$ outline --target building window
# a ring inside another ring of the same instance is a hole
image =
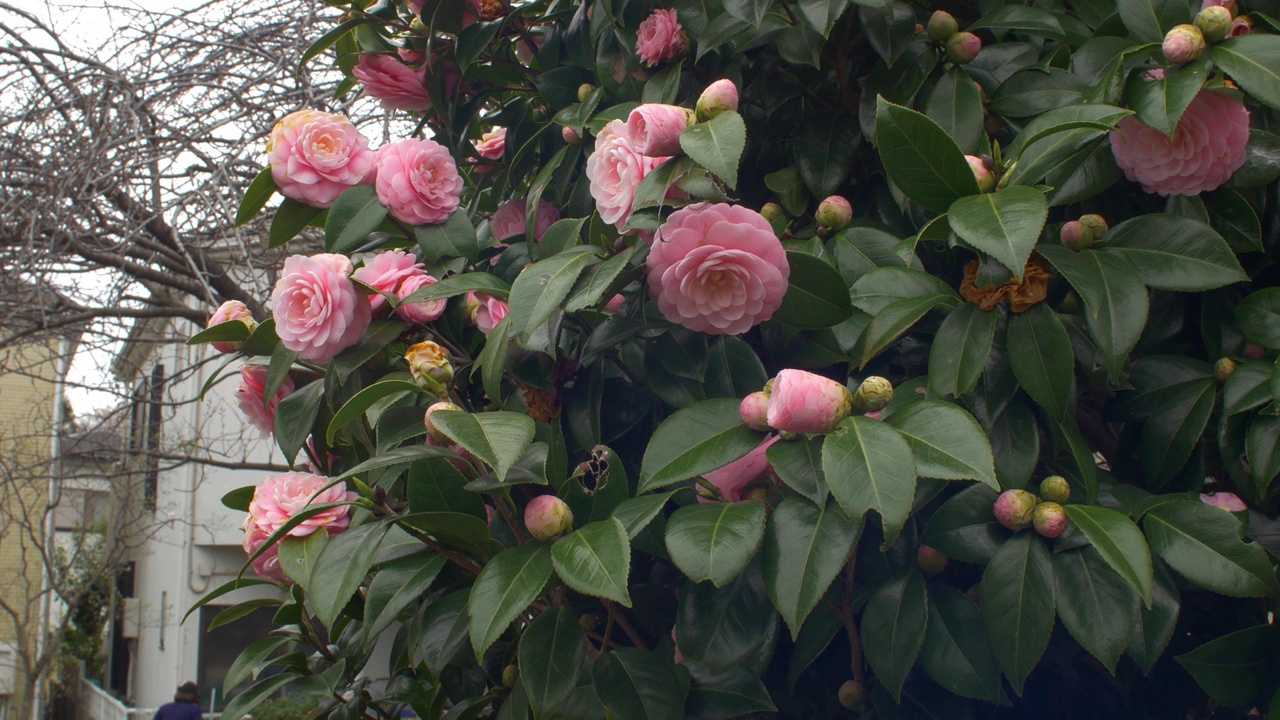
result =
[[[147,410],[147,423],[145,443],[146,454],[143,478],[143,489],[144,505],[148,511],[155,512],[157,504],[156,500],[159,464],[158,454],[162,421],[163,396],[165,377],[164,365],[157,363],[152,370],[149,383],[149,402]]]
[[[275,627],[274,621],[275,608],[260,608],[235,621],[210,630],[209,625],[214,618],[228,607],[207,605],[200,608],[199,626],[203,631],[200,637],[198,656],[198,676],[196,680],[202,691],[202,706],[209,709],[211,700],[218,711],[226,704],[222,694],[225,676],[240,653],[252,643],[267,637]],[[232,697],[252,681],[246,681],[239,686],[228,690]],[[218,694],[217,698],[211,697],[215,688]]]

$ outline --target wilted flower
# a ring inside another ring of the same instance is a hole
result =
[[[435,342],[423,341],[409,347],[404,356],[415,380],[420,385],[440,395],[445,393],[453,378],[453,369],[447,351]]]
[[[962,281],[959,292],[966,301],[976,304],[983,310],[992,310],[1003,300],[1009,300],[1011,309],[1016,313],[1024,312],[1043,300],[1047,295],[1048,282],[1053,276],[1044,260],[1037,255],[1033,255],[1024,268],[1022,282],[1013,277],[1003,284],[978,288],[976,281],[981,262],[977,260],[970,261],[964,268]]]

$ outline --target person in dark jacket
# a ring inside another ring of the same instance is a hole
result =
[[[201,720],[200,693],[196,683],[188,681],[179,686],[172,702],[163,705],[156,711],[153,720]]]

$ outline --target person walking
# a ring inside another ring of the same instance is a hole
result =
[[[189,681],[179,685],[173,702],[162,705],[155,713],[153,720],[201,720],[200,693],[196,683]]]

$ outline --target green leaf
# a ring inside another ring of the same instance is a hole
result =
[[[852,312],[849,292],[839,272],[824,260],[804,253],[788,252],[787,259],[790,266],[790,277],[787,291],[782,304],[774,314],[773,319],[799,329],[814,329],[831,327],[849,318]]]
[[[688,671],[668,660],[636,648],[622,648],[600,655],[591,670],[596,693],[610,715],[618,720],[667,720],[684,717],[684,706],[690,683]]]
[[[795,165],[804,183],[817,198],[824,198],[835,192],[850,173],[859,144],[858,124],[854,118],[833,112],[808,114],[797,136],[804,137],[804,142],[792,143]]]
[[[822,598],[831,583],[840,572],[855,546],[862,531],[862,523],[849,520],[830,499],[821,508],[798,496],[790,496],[783,500],[774,510],[768,521],[764,543],[762,568],[769,597],[796,638],[806,618]]]
[[[1123,24],[1138,41],[1148,43],[1157,43],[1162,41],[1166,33],[1176,25],[1190,22],[1191,18],[1187,4],[1176,0],[1118,0],[1117,9]]]
[[[1213,289],[1248,279],[1225,240],[1209,226],[1187,217],[1169,214],[1154,214],[1132,218],[1112,228],[1105,236],[1098,252],[1118,254],[1127,259],[1148,286],[1157,289],[1181,291],[1201,291]]]
[[[277,675],[273,675],[247,688],[235,697],[224,707],[223,712],[228,714],[228,717],[243,717],[263,702],[291,683],[299,680],[303,675],[295,670],[288,670]]]
[[[1257,33],[1229,39],[1214,46],[1209,51],[1209,59],[1234,80],[1248,95],[1275,110],[1280,110],[1280,64],[1280,35]]]
[[[868,510],[876,510],[881,518],[884,531],[883,550],[890,545],[900,532],[911,510],[916,488],[916,469],[911,458],[913,454],[907,440],[894,428],[882,422],[862,417],[851,417],[842,421],[835,432],[827,435],[822,451],[823,470],[833,496],[849,516],[860,522]]]
[[[432,415],[433,422],[438,430],[493,468],[499,482],[505,481],[507,472],[520,457],[532,442],[536,428],[533,419],[521,413],[502,411],[477,414],[455,411],[438,411]]]
[[[1243,299],[1235,309],[1235,320],[1241,331],[1249,341],[1268,349],[1280,349],[1280,288],[1267,288],[1252,293]]]
[[[277,190],[271,168],[268,166],[258,173],[248,187],[238,208],[234,222],[236,227],[246,224],[257,215]]]
[[[1237,631],[1208,642],[1194,650],[1174,658],[1198,683],[1215,700],[1229,707],[1241,709],[1262,704],[1273,691],[1277,659],[1277,627],[1270,625],[1261,625]]]
[[[422,618],[420,634],[416,637],[418,653],[429,670],[437,675],[460,654],[467,643],[468,631],[467,605],[471,588],[466,586],[460,590],[446,595],[428,604]]]
[[[816,661],[827,649],[838,632],[844,630],[843,621],[836,613],[819,608],[805,623],[799,635],[795,640],[788,672],[788,689],[794,691],[796,682],[806,669]]]
[[[693,582],[712,581],[716,587],[723,587],[739,575],[757,552],[764,534],[766,513],[762,501],[752,500],[738,503],[696,503],[684,506],[671,515],[666,525],[665,544],[673,563]]]
[[[676,640],[684,658],[706,665],[713,671],[725,670],[745,662],[762,644],[770,633],[766,630],[776,622],[776,615],[768,597],[758,565],[754,565],[725,586],[719,589],[708,583],[688,583],[681,588],[676,625]]]
[[[632,498],[623,501],[615,507],[612,516],[622,523],[627,532],[629,539],[633,540],[641,534],[658,515],[676,491],[669,492]]]
[[[631,559],[631,548],[625,527],[615,517],[606,520],[590,523],[556,541],[552,547],[552,560],[555,571],[570,588],[580,593],[615,601],[627,607],[632,606],[627,586]]]
[[[328,543],[329,537],[328,532],[313,532],[302,538],[285,536],[277,545],[280,566],[286,577],[301,585],[304,590],[308,589],[321,552]]]
[[[981,95],[972,78],[958,66],[954,66],[939,79],[929,96],[925,108],[925,113],[955,140],[962,153],[977,154],[983,130],[984,115]],[[1005,10],[1017,8],[1006,6]]]
[[[921,649],[919,660],[922,669],[942,687],[956,694],[995,703],[1000,696],[1000,668],[984,632],[978,607],[960,591],[948,585],[934,585],[929,591],[929,616],[924,644]]]
[[[604,294],[623,272],[638,250],[638,247],[631,247],[588,269],[579,283],[574,287],[578,288],[563,305],[566,312],[576,312],[597,303],[603,298]]]
[[[424,392],[417,384],[409,381],[392,379],[380,381],[364,388],[345,403],[339,411],[335,413],[326,433],[326,443],[333,445],[337,431],[363,414],[378,401],[390,396]]]
[[[571,249],[536,263],[524,269],[513,283],[509,302],[512,325],[518,339],[523,345],[558,310],[584,269],[598,260],[591,248],[571,248]]]
[[[688,156],[723,180],[730,189],[736,189],[738,167],[746,142],[746,128],[742,117],[735,112],[725,112],[708,121],[690,126],[679,137],[681,147]]]
[[[976,304],[964,303],[950,313],[939,328],[931,347],[929,357],[928,380],[930,390],[941,397],[967,395],[976,385],[989,357],[999,318],[997,312],[981,310]]]
[[[956,199],[980,193],[976,181],[960,149],[944,129],[924,115],[878,97],[875,124],[876,145],[885,170],[892,182],[907,196],[926,209],[941,213],[946,212]]]
[[[276,408],[274,435],[284,457],[291,463],[297,456],[302,446],[310,435],[324,397],[325,382],[315,381],[283,398]]]
[[[406,304],[453,297],[472,292],[482,292],[505,300],[509,296],[510,288],[502,279],[485,272],[472,272],[449,277],[420,290],[401,300],[401,304]]]
[[[223,495],[220,501],[223,506],[233,510],[247,513],[257,486],[250,485],[230,491]]]
[[[809,437],[801,436],[792,441],[773,443],[765,452],[770,465],[787,487],[802,495],[816,504],[824,502],[828,494],[828,488],[822,468],[822,446],[824,441],[823,437]]]
[[[345,531],[332,538],[321,551],[310,579],[307,601],[324,627],[333,628],[338,616],[364,580],[377,556],[377,552],[390,526],[378,523],[365,525]]]
[[[481,382],[489,398],[500,402],[502,398],[502,382],[510,349],[510,341],[512,330],[512,320],[509,314],[493,328],[485,339],[485,345],[477,360],[481,370]]]
[[[1176,69],[1172,68],[1165,69],[1163,76],[1157,79],[1149,78],[1147,72],[1137,71],[1130,75],[1126,85],[1126,94],[1140,121],[1172,137],[1182,114],[1202,88],[1207,74],[1207,69],[1204,63],[1193,62]]]
[[[776,712],[776,708],[764,683],[747,666],[736,666],[713,676],[707,668],[695,665],[691,668],[694,672],[693,685],[688,698],[684,717],[693,720],[713,720],[717,718],[741,717]]]
[[[1223,400],[1222,414],[1227,417],[1243,413],[1261,406],[1272,400],[1271,384],[1273,371],[1273,362],[1265,360],[1256,360],[1241,363],[1230,376],[1223,385]]]
[[[1082,103],[1089,86],[1076,74],[1053,67],[1034,66],[1017,72],[1001,84],[992,97],[989,106],[991,111],[1007,117],[1028,117],[1040,115],[1051,110]]]
[[[877,678],[889,691],[895,700],[899,700],[902,686],[924,643],[928,618],[928,600],[924,578],[914,569],[881,584],[869,598],[862,617],[861,636],[866,658]]]
[[[890,302],[878,311],[865,330],[864,347],[859,366],[864,368],[867,363],[923,318],[930,311],[939,306],[956,304],[951,293],[946,293],[904,298]]]
[[[879,268],[893,266],[919,266],[918,259],[911,256],[911,263],[906,262],[896,251],[902,240],[895,235],[875,227],[865,226],[853,226],[840,231],[834,235],[831,250],[836,262],[837,268],[846,283],[851,286],[863,276]]]
[[[552,575],[551,547],[545,544],[531,543],[508,548],[491,559],[476,578],[467,605],[471,643],[477,659],[482,658],[485,652],[523,611],[537,598]]]
[[[1019,351],[1009,353],[1009,364],[1015,377],[1035,402],[1060,421],[1065,421],[1071,409],[1074,368],[1074,353],[1069,336],[1057,315],[1046,303],[1039,303],[1023,313],[1012,315],[1007,332],[1010,338],[1017,338]]]
[[[1216,384],[1211,377],[1198,382],[1182,386],[1176,396],[1176,402],[1157,416],[1150,418],[1143,426],[1139,454],[1143,471],[1151,487],[1157,489],[1175,477],[1179,470],[1185,465],[1203,434],[1214,409],[1216,398]]]
[[[1137,618],[1127,648],[1128,653],[1142,669],[1145,674],[1149,675],[1171,639],[1175,629],[1180,607],[1180,596],[1177,587],[1165,566],[1161,564],[1156,572],[1153,599],[1150,609],[1139,606]]]
[[[291,640],[281,637],[269,637],[255,641],[241,652],[228,670],[222,685],[223,695],[227,694],[247,679],[251,678],[256,679],[259,672],[271,663],[271,657],[278,648]]]
[[[1117,661],[1127,645],[1138,614],[1139,599],[1134,587],[1109,568],[1094,549],[1086,547],[1081,549],[1057,553],[1053,557],[1053,566],[1056,579],[1058,614],[1066,628],[1076,640],[1114,675]]]
[[[363,631],[366,643],[372,645],[381,633],[395,621],[399,615],[420,599],[434,581],[445,564],[445,557],[433,553],[420,553],[382,566],[370,583],[365,599]]]
[[[1122,513],[1108,508],[1082,505],[1067,505],[1065,509],[1072,524],[1080,530],[1110,567],[1137,590],[1147,606],[1151,606],[1154,589],[1152,562],[1146,539],[1135,523]]]
[[[1272,483],[1280,470],[1280,418],[1258,415],[1250,420],[1246,436],[1246,451],[1258,497],[1265,498]]]
[[[1010,186],[999,192],[970,195],[954,202],[947,211],[951,228],[962,240],[1003,264],[1020,280],[1028,259],[1040,236],[1047,216],[1048,204],[1042,192],[1034,188],[1019,185]]]
[[[1034,532],[1017,533],[1002,545],[987,565],[982,577],[980,591],[982,621],[999,666],[1008,677],[1015,692],[1021,696],[1026,678],[1034,668],[1048,645],[1054,621],[1054,569],[1044,542]]]
[[[1280,597],[1280,585],[1277,581],[1274,568],[1265,551],[1259,544],[1241,541],[1239,521],[1231,514],[1197,501],[1179,500],[1159,504],[1148,511],[1142,521],[1151,549],[1181,575],[1195,584],[1218,593],[1234,597]]]
[[[881,267],[868,272],[857,280],[852,287],[853,305],[871,315],[876,315],[894,300],[921,297],[931,295],[943,295],[954,301],[961,299],[951,287],[937,278],[922,270],[903,267]]]
[[[282,602],[276,598],[258,598],[241,602],[237,604],[222,610],[214,617],[204,629],[205,632],[210,632],[247,616],[260,609],[278,607]]]
[[[1211,226],[1221,234],[1233,251],[1237,253],[1252,252],[1263,252],[1262,233],[1260,219],[1248,200],[1235,190],[1223,189],[1218,191],[1201,195],[1209,215]]]
[[[695,403],[674,413],[656,429],[646,449],[642,463],[637,494],[676,483],[719,468],[745,455],[759,443],[759,434],[742,424],[738,408],[740,401],[732,398],[718,398]]]
[[[973,23],[966,29],[973,32],[978,29],[1007,30],[1059,40],[1064,40],[1066,36],[1057,16],[1046,10],[1036,7],[1017,5],[1006,5],[992,12],[984,13],[977,22]]]
[[[324,211],[319,208],[312,207],[290,198],[285,198],[277,208],[268,233],[268,249],[279,247],[295,237],[306,227],[319,217]]]
[[[328,253],[345,253],[357,248],[368,236],[378,228],[386,217],[388,212],[387,208],[381,204],[373,185],[357,185],[345,191],[338,197],[329,211],[325,226],[325,248]]]
[[[442,458],[452,460],[458,459],[458,455],[452,451],[441,447],[426,445],[414,445],[383,452],[344,472],[335,479],[345,479],[374,470],[401,464],[409,464],[423,459],[434,458]]]
[[[520,676],[536,718],[551,718],[576,687],[585,665],[586,643],[576,616],[570,608],[562,606],[552,608],[536,617],[521,636],[518,652]]]
[[[982,564],[988,563],[1010,535],[1009,531],[997,522],[992,511],[998,493],[985,485],[974,485],[955,495],[938,508],[929,519],[924,529],[921,541],[945,554],[963,562]]]
[[[995,476],[991,447],[986,434],[973,416],[958,406],[935,400],[925,399],[910,404],[895,412],[885,420],[905,438],[914,456],[916,472],[919,476],[947,480],[978,480],[998,490],[999,486]]]
[[[196,345],[217,342],[242,342],[248,339],[251,333],[248,326],[243,322],[236,320],[232,320],[212,326],[198,333],[187,340],[185,345]]]
[[[1026,487],[1038,464],[1040,456],[1040,430],[1034,413],[1029,404],[1020,399],[1014,399],[991,421],[988,432],[992,450],[997,478],[1004,489],[1020,489]]]
[[[452,257],[462,257],[472,261],[476,260],[479,252],[478,239],[470,217],[466,210],[455,211],[443,224],[415,226],[414,231],[415,237],[427,260],[433,262]]]

